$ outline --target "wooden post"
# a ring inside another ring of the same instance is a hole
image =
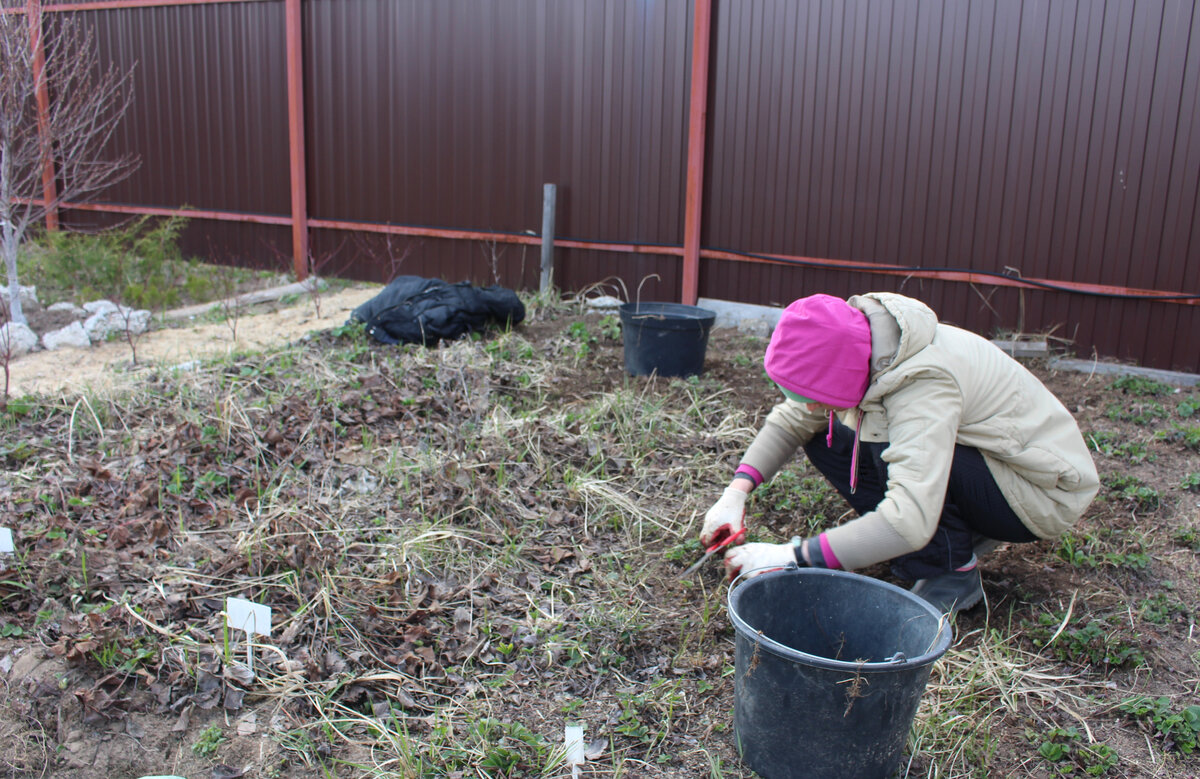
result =
[[[556,185],[552,183],[545,183],[544,187],[543,206],[543,216],[540,270],[541,268],[540,292],[545,293],[552,288],[553,272],[553,253],[556,200]]]
[[[298,280],[306,279],[309,272],[308,262],[309,248],[308,238],[307,193],[305,162],[306,156],[304,126],[302,23],[300,0],[286,0],[285,13],[286,41],[286,61],[288,104],[291,200],[291,216],[293,239],[293,267]]]
[[[45,219],[47,230],[53,231],[59,228],[55,166],[51,153],[48,124],[49,104],[49,96],[45,73],[45,56],[41,10],[41,0],[27,0],[26,10],[32,53],[32,66],[35,85],[38,130],[41,153],[43,195],[46,205]]]
[[[695,305],[698,298],[698,271],[700,246],[706,124],[712,0],[694,0],[689,119],[688,123],[687,178],[686,183],[684,245],[681,292],[682,302],[688,305]]]

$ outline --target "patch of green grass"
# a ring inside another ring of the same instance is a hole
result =
[[[1139,478],[1128,474],[1114,473],[1109,473],[1102,477],[1102,483],[1119,499],[1133,504],[1134,509],[1140,511],[1154,511],[1161,506],[1161,495],[1153,488],[1148,486]]]
[[[1120,390],[1124,393],[1142,397],[1149,396],[1160,396],[1169,394],[1174,391],[1170,385],[1148,378],[1131,374],[1122,376],[1110,383],[1109,388]]]
[[[1167,416],[1167,411],[1163,404],[1156,401],[1128,404],[1112,403],[1108,405],[1105,414],[1111,421],[1127,421],[1140,425],[1146,425]]]
[[[1200,425],[1188,425],[1177,423],[1172,423],[1172,430],[1168,431],[1160,431],[1156,434],[1159,438],[1170,441],[1181,443],[1188,448],[1193,450],[1200,451]]]
[[[1119,763],[1118,753],[1111,747],[1102,743],[1088,743],[1083,740],[1079,731],[1076,727],[1064,728],[1055,727],[1040,736],[1033,732],[1027,734],[1034,743],[1041,741],[1037,753],[1050,764],[1050,769],[1054,776],[1071,776],[1079,774],[1089,776],[1104,776],[1114,771]]]
[[[620,341],[622,337],[622,332],[620,319],[616,316],[610,314],[602,317],[599,323],[599,330],[600,336],[612,341]]]
[[[42,234],[22,247],[17,265],[22,283],[37,286],[39,300],[46,304],[63,301],[79,304],[98,299],[109,299],[137,308],[161,310],[186,303],[201,303],[231,294],[237,285],[258,275],[272,275],[232,267],[208,265],[183,257],[178,245],[179,236],[188,221],[184,218],[157,219],[145,217],[124,227],[100,233],[78,233],[65,230]]]
[[[203,730],[199,735],[197,739],[191,746],[193,753],[203,758],[210,758],[215,755],[221,745],[227,740],[219,727],[215,725],[211,725]]]
[[[537,775],[552,749],[551,745],[541,736],[519,723],[501,721],[487,716],[468,723],[463,732],[456,732],[447,725],[441,724],[433,728],[429,738],[424,746],[432,765],[437,766],[439,773],[422,775],[450,775],[442,770],[479,769],[484,776],[500,777]]]
[[[1189,396],[1179,401],[1176,410],[1177,415],[1182,418],[1190,418],[1200,412],[1200,397],[1194,396]]]
[[[102,667],[128,674],[136,673],[139,667],[151,665],[158,655],[158,649],[149,638],[141,637],[121,637],[109,640],[88,654]]]
[[[1053,764],[1053,771],[1059,775],[1073,775],[1077,769],[1089,776],[1102,776],[1111,772],[1119,764],[1118,755],[1114,749],[1104,744],[1088,744],[1083,742],[1077,729],[1073,727],[1067,729],[1053,728],[1047,733],[1038,750],[1042,757]]]
[[[1065,534],[1061,537],[1056,553],[1059,558],[1076,567],[1089,568],[1111,567],[1121,569],[1144,570],[1149,567],[1150,557],[1138,542],[1125,538],[1120,532],[1106,529],[1094,534],[1085,534],[1080,536],[1070,533]]]
[[[1134,696],[1119,703],[1119,710],[1134,719],[1150,726],[1163,743],[1164,749],[1173,749],[1185,754],[1190,754],[1200,746],[1200,705],[1177,706],[1166,695],[1155,698],[1147,696]]]
[[[1173,540],[1179,545],[1189,549],[1195,552],[1200,552],[1200,530],[1194,527],[1184,527],[1176,530],[1173,535]]]
[[[756,490],[751,503],[761,512],[766,510],[783,512],[805,522],[805,526],[797,527],[794,532],[803,534],[812,532],[832,525],[845,509],[845,504],[838,492],[823,476],[814,472],[805,472],[798,468],[780,470],[765,489]]]
[[[1139,612],[1142,619],[1155,624],[1166,624],[1178,618],[1187,619],[1190,615],[1190,609],[1176,597],[1169,592],[1160,591],[1141,601],[1139,608]],[[1163,582],[1164,588],[1169,589],[1167,582]]]
[[[1125,460],[1133,464],[1137,464],[1148,461],[1152,461],[1156,458],[1149,450],[1146,442],[1125,440],[1120,433],[1107,431],[1094,431],[1087,434],[1085,438],[1090,449],[1102,455]]]
[[[1034,622],[1022,621],[1021,626],[1035,647],[1066,663],[1076,665],[1098,665],[1112,668],[1125,667],[1139,667],[1145,665],[1145,657],[1138,646],[1124,634],[1124,626],[1119,616],[1100,619],[1077,615],[1064,626],[1065,614],[1042,612]]]

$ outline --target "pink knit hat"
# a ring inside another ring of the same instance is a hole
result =
[[[785,309],[774,331],[765,354],[764,367],[769,377],[782,388],[795,394],[838,408],[851,408],[859,404],[868,386],[871,337],[866,315],[843,300],[829,295],[818,294],[796,300]]]

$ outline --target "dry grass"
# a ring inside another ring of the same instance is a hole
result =
[[[137,393],[37,400],[26,418],[10,418],[3,447],[9,464],[2,500],[19,525],[23,554],[5,598],[29,637],[63,655],[73,684],[94,683],[93,700],[114,706],[129,684],[143,685],[161,702],[168,722],[189,709],[197,720],[251,709],[286,759],[274,769],[286,775],[403,776],[563,776],[562,725],[579,719],[595,742],[585,776],[743,776],[730,730],[732,648],[716,565],[693,583],[674,578],[697,555],[698,516],[756,430],[763,408],[720,380],[634,380],[565,328],[579,319],[557,302],[530,311],[540,336],[506,332],[433,349],[374,347],[350,331],[280,349],[213,362],[192,373],[155,373]],[[1123,722],[1112,708],[1123,693],[1107,674],[1061,661],[1032,643],[1020,621],[1036,618],[1037,608],[1012,605],[977,624],[963,623],[953,649],[935,666],[910,742],[909,776],[961,777],[1045,769],[1037,743],[1049,731],[1073,722],[1084,741],[1100,743]],[[231,595],[272,605],[274,634],[255,640],[255,678],[247,673],[245,638],[227,633],[221,609]],[[8,743],[34,762],[47,760],[44,735],[17,732]],[[756,499],[758,532],[771,535],[778,524],[769,491]],[[1101,607],[1082,598],[1063,613],[1056,641],[1066,641],[1072,619]],[[1144,757],[1122,754],[1122,764],[1143,771]],[[796,480],[788,499],[800,500],[810,487]]]

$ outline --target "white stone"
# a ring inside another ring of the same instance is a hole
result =
[[[88,348],[91,344],[88,335],[81,322],[76,321],[65,327],[43,334],[42,343],[45,349],[51,351],[66,347],[81,348]]]
[[[86,318],[89,312],[85,309],[70,302],[56,302],[47,307],[47,311],[54,312],[64,311],[80,318]]]
[[[10,322],[0,327],[0,359],[6,354],[9,359],[23,355],[33,350],[38,345],[38,337],[26,324]]]
[[[88,314],[107,313],[116,312],[119,307],[111,301],[107,300],[97,300],[84,303],[83,307]]]
[[[595,311],[609,311],[618,309],[624,302],[615,296],[604,295],[602,296],[588,298],[586,304],[589,309]]]
[[[134,335],[139,335],[145,332],[148,327],[152,313],[147,310],[134,310],[123,306],[106,312],[102,311],[94,313],[84,322],[83,327],[91,342],[95,343],[104,340],[112,333],[116,332],[123,333],[127,331]]]

